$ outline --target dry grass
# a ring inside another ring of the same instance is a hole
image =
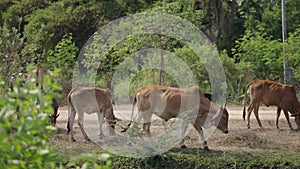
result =
[[[208,140],[208,145],[212,150],[221,151],[230,151],[246,153],[261,153],[273,155],[287,154],[296,155],[300,155],[300,132],[290,130],[285,120],[280,120],[280,129],[275,128],[275,117],[274,120],[262,120],[263,128],[259,128],[256,120],[251,120],[251,129],[247,129],[245,120],[229,120],[229,134],[224,134],[217,129],[212,136]],[[104,151],[98,146],[92,143],[88,143],[84,140],[77,124],[74,125],[75,129],[75,137],[78,141],[73,143],[70,138],[66,133],[66,127],[67,121],[65,117],[58,120],[57,125],[59,129],[57,133],[50,136],[50,144],[54,146],[59,153],[67,157],[77,154],[83,153],[102,152]],[[198,148],[202,148],[202,146],[198,140],[199,135],[193,128],[186,138],[186,144],[190,149]],[[161,122],[155,122],[151,127],[153,135],[164,131],[164,129]],[[117,130],[119,133],[121,130],[120,125],[118,125]],[[124,125],[128,123],[124,121],[119,123]],[[297,127],[293,120],[291,120],[294,127]]]

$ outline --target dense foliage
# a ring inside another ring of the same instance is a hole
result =
[[[0,79],[1,83],[1,99],[0,104],[1,114],[0,118],[1,142],[1,162],[0,164],[1,168],[55,168],[57,163],[62,163],[62,158],[58,157],[53,148],[45,144],[47,141],[47,134],[51,134],[56,129],[49,124],[49,115],[53,113],[53,110],[51,106],[51,99],[54,95],[53,90],[58,88],[54,85],[50,87],[51,80],[49,76],[45,76],[45,84],[47,84],[47,95],[41,93],[41,90],[36,86],[34,81],[27,82],[23,88],[21,84],[25,79],[20,78],[15,81],[12,92],[4,83],[2,79]],[[36,102],[38,99],[40,103],[37,107]]]
[[[224,62],[224,68],[227,74],[229,89],[228,93],[234,100],[241,95],[246,84],[255,79],[268,79],[283,82],[283,60],[286,56],[290,61],[290,68],[293,74],[292,84],[299,85],[299,62],[297,58],[298,51],[299,27],[298,9],[300,5],[299,1],[287,1],[287,29],[290,37],[285,45],[285,53],[281,40],[281,0],[263,0],[259,1],[253,0],[235,0],[231,1],[201,0],[184,1],[180,0],[162,1],[158,0],[96,1],[71,0],[51,1],[6,1],[0,2],[1,12],[1,51],[1,72],[6,82],[9,75],[17,71],[24,71],[27,65],[36,65],[45,69],[52,69],[61,68],[67,70],[62,76],[61,84],[66,91],[70,90],[70,82],[76,58],[84,44],[97,29],[111,21],[127,15],[139,12],[162,12],[178,16],[191,22],[203,32],[217,48],[222,56]],[[147,35],[138,35],[123,40],[109,51],[106,61],[100,64],[96,84],[102,87],[110,87],[113,72],[122,61],[133,53],[145,48],[157,48],[183,54],[187,63],[194,63],[193,52],[188,52],[180,41],[166,37]],[[200,61],[195,64],[191,64],[192,69],[198,77],[198,85],[204,90],[209,92],[210,82],[205,68]],[[166,74],[157,79],[150,76],[160,76],[161,72],[153,72],[139,75],[148,77],[155,80],[150,83],[155,84],[159,83],[167,85],[175,83]]]

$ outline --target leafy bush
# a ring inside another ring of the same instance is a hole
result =
[[[66,166],[66,167],[71,168],[80,168],[84,169],[84,168],[103,169],[107,169],[111,168],[112,162],[109,158],[110,158],[110,155],[105,153],[103,153],[99,155],[94,153],[95,154],[82,154],[74,157],[70,159],[70,160]]]
[[[55,47],[53,50],[49,50],[47,56],[46,60],[44,61],[43,66],[52,71],[59,69],[64,73],[61,73],[58,77],[59,85],[61,85],[63,89],[62,94],[62,98],[66,98],[68,93],[72,88],[72,77],[74,68],[76,65],[76,56],[78,51],[78,47],[74,43],[72,34],[66,34],[61,40]]]
[[[290,65],[293,72],[293,76],[294,84],[300,84],[300,62],[299,57],[300,49],[299,45],[300,41],[300,29],[299,29],[295,32],[290,34],[290,36],[285,46],[286,54],[289,60],[289,65]]]
[[[22,47],[24,44],[24,40],[25,39],[21,38],[21,34],[15,28],[9,29],[5,27],[0,27],[0,65],[1,69],[0,73],[3,78],[4,81],[8,82],[9,75],[18,71],[23,71],[21,70],[20,70],[22,66],[29,58],[22,58],[22,60],[20,55]]]
[[[75,156],[69,159],[66,159],[59,155],[48,143],[48,135],[52,134],[56,129],[55,127],[50,125],[49,115],[53,113],[53,110],[51,106],[52,97],[56,97],[58,95],[53,91],[62,89],[57,85],[56,81],[59,71],[55,71],[48,74],[44,75],[43,86],[43,92],[35,85],[35,81],[33,80],[26,82],[25,86],[19,85],[25,79],[17,79],[11,92],[0,76],[0,157],[0,168],[62,168],[66,167],[79,168],[110,168],[111,163],[107,154],[84,154]],[[39,99],[39,105],[35,104]]]
[[[50,104],[53,93],[47,95],[43,95],[40,89],[36,88],[34,81],[27,82],[25,87],[17,87],[20,85],[15,84],[12,92],[8,91],[2,79],[0,79],[1,93],[0,110],[1,108],[0,117],[0,129],[1,133],[0,138],[1,142],[0,147],[0,156],[1,160],[0,165],[1,168],[56,168],[58,164],[63,162],[61,157],[56,154],[53,148],[47,145],[46,143],[48,139],[46,135],[52,133],[56,129],[50,125],[49,116],[53,111]],[[36,105],[36,100],[40,100],[40,104]]]
[[[277,40],[273,40],[265,34],[261,33],[265,30],[261,30],[260,32],[254,32],[246,31],[246,34],[237,42],[236,49],[234,51],[236,59],[250,64],[249,70],[253,70],[255,77],[253,78],[262,79],[267,79],[277,81],[283,81],[283,63],[282,50],[282,46],[281,42]]]

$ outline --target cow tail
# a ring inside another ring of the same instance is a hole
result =
[[[67,130],[68,135],[70,131],[70,120],[72,112],[73,106],[72,102],[71,101],[71,95],[73,92],[73,90],[71,90],[71,91],[67,97],[68,97],[68,103],[69,101],[68,110],[68,115]]]
[[[135,95],[132,101],[133,106],[132,107],[131,120],[129,125],[128,126],[130,126],[130,124],[131,124],[133,120],[134,108],[137,102],[137,98],[136,95]]]
[[[68,118],[67,127],[67,131],[68,135],[70,131],[70,124],[69,126],[70,121],[70,117],[71,107],[71,101],[69,96],[69,100],[68,113]]]
[[[128,128],[131,124],[133,120],[134,108],[137,102],[137,100],[136,93],[133,98],[132,103],[133,107],[132,105],[132,111],[130,121],[128,125],[126,126],[128,127],[123,128],[122,132],[126,132]]]
[[[247,94],[249,87],[253,84],[251,83],[247,86],[246,91],[244,96],[244,100],[243,103],[244,101],[243,115],[243,120],[245,120],[246,112],[246,108],[247,98]]]

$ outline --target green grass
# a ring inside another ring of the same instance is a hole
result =
[[[112,168],[133,169],[131,168],[144,169],[162,168],[169,169],[183,168],[186,169],[206,169],[210,168],[215,169],[238,168],[247,168],[252,169],[259,168],[274,168],[272,169],[281,168],[296,168],[300,168],[300,157],[295,155],[277,154],[269,154],[263,153],[259,154],[257,153],[253,154],[240,152],[230,152],[214,151],[206,152],[201,149],[190,149],[184,150],[175,148],[163,154],[151,157],[138,159],[122,157],[114,156],[112,158]]]
[[[206,169],[210,168],[215,169],[224,169],[228,168],[231,169],[238,168],[253,169],[268,168],[277,169],[288,168],[286,169],[300,168],[300,153],[298,152],[267,151],[257,152],[250,151],[255,149],[249,149],[249,151],[237,150],[230,150],[226,151],[216,150],[211,150],[208,152],[200,148],[189,148],[185,149],[173,148],[172,149],[162,154],[145,158],[132,158],[119,156],[111,154],[109,159],[111,168],[118,169],[170,169],[202,169],[200,168]],[[65,168],[69,168],[70,166],[79,166],[83,167],[85,163],[89,162],[91,164],[103,164],[103,162],[97,160],[96,156],[90,160],[83,159],[76,157],[87,153],[99,155],[105,152],[98,146],[94,144],[81,142],[69,142],[68,139],[63,142],[68,142],[67,146],[65,145],[59,148],[59,144],[57,147],[60,151],[57,152],[65,159],[66,163]],[[248,139],[253,137],[243,137],[242,142],[246,142],[246,138]],[[249,142],[259,142],[256,140],[252,140]]]

